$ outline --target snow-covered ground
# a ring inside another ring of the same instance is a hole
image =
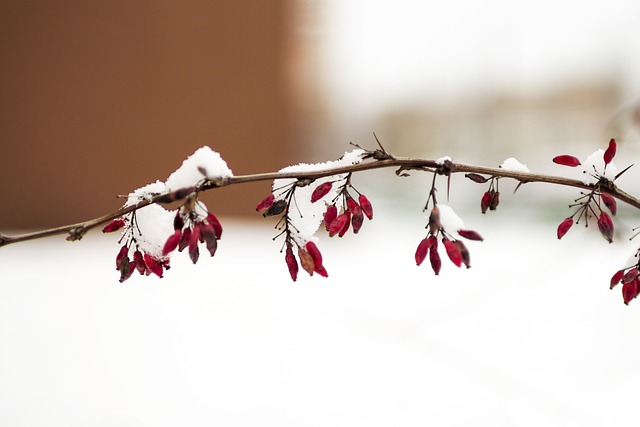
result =
[[[357,236],[319,240],[330,278],[300,276],[297,283],[291,282],[270,221],[246,222],[221,217],[225,230],[216,258],[203,257],[195,267],[184,253],[177,255],[164,279],[137,276],[120,285],[114,261],[118,248],[116,237],[90,233],[82,242],[70,243],[59,237],[0,248],[0,426],[297,426],[572,426],[612,426],[637,425],[636,407],[640,390],[640,302],[623,305],[619,289],[608,290],[609,277],[624,263],[636,243],[621,239],[609,246],[594,229],[573,228],[561,242],[555,238],[555,225],[509,217],[508,209],[485,215],[465,215],[466,226],[483,234],[485,242],[469,242],[473,268],[456,270],[446,259],[440,276],[435,277],[427,264],[417,268],[413,260],[414,249],[425,234],[423,215],[381,208]]]

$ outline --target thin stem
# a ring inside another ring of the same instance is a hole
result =
[[[398,168],[397,173],[408,170],[429,171],[442,175],[450,176],[455,173],[473,173],[487,175],[494,177],[511,178],[523,183],[537,182],[584,189],[592,191],[595,186],[579,180],[556,176],[508,170],[496,168],[457,163],[451,161],[439,162],[427,159],[397,158],[387,155],[384,159],[312,172],[280,172],[262,173],[229,177],[206,181],[194,191],[206,191],[221,187],[261,181],[271,181],[277,179],[302,179],[311,180],[334,175],[354,173],[370,170],[388,168]],[[193,192],[186,189],[158,195],[151,199],[115,211],[100,217],[83,222],[12,236],[0,234],[0,246],[57,235],[68,234],[67,240],[79,240],[88,231],[116,218],[155,203],[172,202],[186,197]],[[613,185],[599,189],[622,201],[640,210],[640,200]]]

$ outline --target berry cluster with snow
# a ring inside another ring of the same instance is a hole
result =
[[[136,207],[132,211],[115,219],[103,228],[104,233],[122,230],[116,262],[121,282],[126,280],[136,271],[143,275],[155,274],[160,277],[169,266],[169,258],[173,252],[186,250],[193,263],[198,262],[201,244],[212,257],[216,252],[223,228],[217,217],[197,198],[207,184],[233,178],[233,174],[221,156],[206,146],[191,155],[165,182],[158,181],[138,189],[129,194],[125,207]],[[350,231],[358,235],[366,220],[373,220],[373,207],[368,198],[354,187],[352,179],[357,166],[366,161],[394,161],[398,159],[386,153],[379,143],[381,150],[369,151],[360,148],[347,152],[337,160],[313,164],[300,164],[283,168],[278,172],[288,176],[273,180],[272,191],[255,208],[266,217],[277,217],[277,238],[283,238],[284,261],[292,280],[296,282],[300,267],[310,275],[328,276],[319,247],[319,231],[326,232],[329,237],[342,237]],[[569,206],[574,212],[558,224],[557,239],[562,239],[574,224],[595,222],[602,236],[609,242],[613,242],[617,191],[614,182],[626,169],[619,173],[613,162],[617,147],[615,139],[611,139],[607,148],[597,150],[582,161],[571,155],[565,154],[554,157],[553,163],[573,168],[581,174],[572,186],[587,189]],[[444,156],[430,163],[429,167],[414,168],[434,175],[432,187],[424,209],[428,212],[427,234],[419,243],[415,253],[415,262],[419,266],[428,258],[434,273],[438,276],[442,267],[440,247],[455,266],[471,266],[470,252],[463,240],[482,241],[480,233],[467,229],[452,207],[436,202],[436,176],[454,173],[452,157]],[[469,172],[464,176],[476,183],[488,185],[480,199],[480,212],[495,211],[500,203],[499,181],[507,177],[519,181],[518,187],[535,176],[526,165],[511,156],[496,169],[476,168],[484,173]],[[615,273],[610,282],[611,289],[621,282],[623,299],[626,305],[640,294],[640,249],[627,264]],[[166,202],[176,202],[180,205],[172,211],[165,208]],[[401,165],[396,174],[406,176],[404,171],[415,167]]]
[[[116,268],[120,273],[120,282],[127,280],[136,270],[141,274],[163,276],[163,272],[170,267],[169,254],[178,247],[179,252],[188,247],[190,259],[196,264],[199,257],[198,243],[205,243],[208,251],[212,257],[217,249],[217,240],[221,237],[222,227],[217,219],[198,198],[198,191],[202,184],[209,181],[232,177],[233,173],[218,153],[206,146],[197,150],[183,162],[181,166],[163,182],[159,181],[142,187],[130,193],[124,207],[134,206],[143,201],[150,201],[159,196],[167,195],[166,201],[184,200],[176,210],[168,210],[158,203],[154,203],[115,219],[104,228],[102,232],[114,232],[122,229],[122,236],[119,242],[122,246],[116,258]],[[133,251],[132,259],[128,256]]]
[[[299,268],[294,253],[295,247],[303,269],[312,276],[315,272],[327,278],[328,274],[322,263],[322,257],[317,246],[318,241],[317,232],[323,222],[330,237],[337,236],[342,237],[351,229],[355,235],[359,232],[364,222],[364,218],[373,219],[373,208],[367,197],[356,190],[351,183],[352,172],[324,177],[313,181],[293,179],[276,179],[273,184],[273,192],[257,205],[256,211],[264,211],[264,217],[282,215],[276,227],[284,237],[285,259],[292,280],[296,281]],[[279,172],[294,172],[302,174],[358,164],[363,161],[367,154],[363,149],[358,149],[345,153],[339,160],[316,164],[301,164],[284,168]]]

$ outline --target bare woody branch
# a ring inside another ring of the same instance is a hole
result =
[[[545,183],[590,190],[599,185],[602,192],[607,193],[630,206],[640,209],[640,200],[621,190],[610,181],[607,185],[597,184],[587,184],[580,180],[551,175],[531,173],[458,163],[447,160],[443,162],[425,159],[397,158],[386,154],[379,158],[373,155],[374,161],[347,166],[321,170],[313,172],[279,172],[242,175],[213,180],[206,180],[198,187],[158,195],[152,198],[88,221],[12,236],[0,234],[0,246],[57,235],[67,234],[67,240],[71,241],[80,240],[88,231],[123,215],[137,210],[154,203],[163,203],[181,200],[194,191],[202,192],[225,186],[262,181],[272,181],[276,179],[284,179],[313,180],[324,177],[348,173],[355,173],[370,170],[388,168],[397,168],[397,173],[407,170],[419,170],[447,176],[457,173],[473,173],[504,178],[510,178],[523,183]]]

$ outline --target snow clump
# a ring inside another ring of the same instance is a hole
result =
[[[504,161],[500,167],[501,168],[508,171],[530,173],[530,172],[529,168],[525,165],[521,163],[516,159],[512,157],[510,157]]]
[[[331,201],[338,196],[341,187],[348,174],[340,174],[316,179],[311,185],[296,188],[292,207],[288,212],[293,238],[301,245],[309,241],[317,243],[319,239],[314,235],[320,227],[328,203],[323,201]],[[317,172],[330,169],[358,164],[362,162],[365,151],[361,149],[356,149],[346,153],[338,160],[312,164],[302,164],[294,165],[283,168],[279,172],[286,173],[293,172],[297,173],[312,172]],[[282,199],[291,185],[295,185],[298,180],[293,177],[274,180],[272,189],[276,200]],[[326,182],[334,182],[331,190],[317,202],[311,202],[311,195],[316,188]],[[343,203],[341,198],[335,202],[339,212]]]

